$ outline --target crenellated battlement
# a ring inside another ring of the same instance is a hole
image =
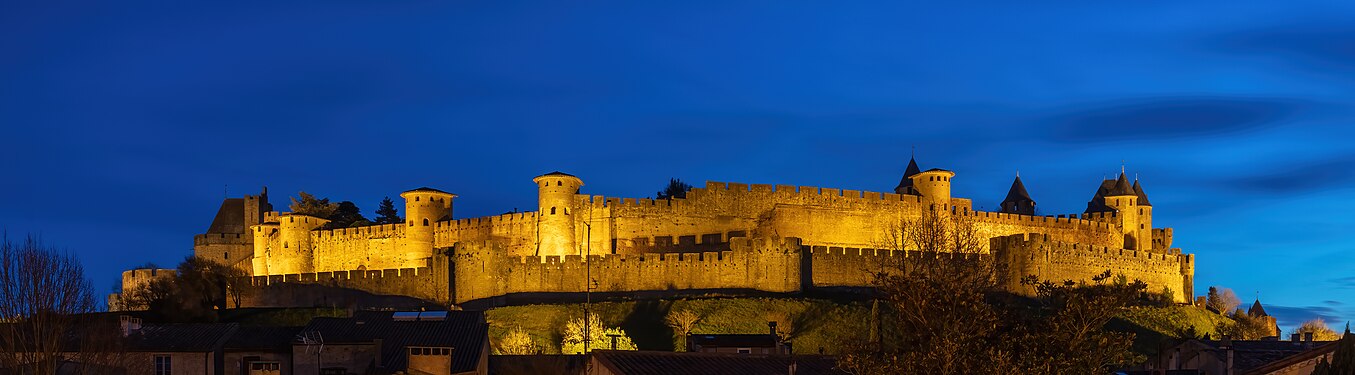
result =
[[[1177,302],[1188,302],[1192,298],[1194,258],[1192,254],[1184,254],[1178,249],[1168,249],[1164,251],[1143,251],[1082,244],[1075,244],[1058,241],[1046,234],[1030,233],[991,238],[990,242],[1001,271],[999,276],[1010,290],[1027,291],[1028,287],[1018,284],[1021,278],[1028,275],[1035,275],[1041,279],[1054,281],[1067,280],[1086,282],[1092,277],[1108,270],[1127,278],[1145,281],[1153,288],[1162,288],[1172,291]]]
[[[324,229],[311,231],[312,237],[318,240],[365,240],[371,238],[378,238],[396,236],[402,233],[404,229],[404,225],[400,224],[383,224],[377,225],[331,229]]]
[[[953,214],[974,220],[974,222],[981,223],[1038,226],[1053,228],[1074,229],[1088,229],[1108,231],[1116,228],[1114,224],[1103,220],[1109,217],[1114,217],[1114,213],[1098,213],[1084,215],[1092,219],[1079,217],[1075,215],[1035,216],[1009,213],[967,210],[954,210]]]
[[[537,214],[534,210],[525,212],[507,213],[498,215],[481,217],[439,221],[435,223],[435,231],[478,229],[503,225],[514,225],[535,223]]]

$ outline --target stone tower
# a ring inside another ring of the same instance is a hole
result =
[[[578,177],[556,171],[539,176],[533,179],[539,190],[538,225],[538,241],[537,256],[555,256],[577,254],[573,213],[574,209],[573,205],[574,199],[583,183]]]
[[[1139,227],[1137,231],[1137,238],[1141,239],[1146,246],[1143,246],[1144,249],[1165,249],[1170,248],[1170,240],[1162,241],[1157,240],[1160,236],[1153,235],[1152,211],[1152,207],[1136,176],[1132,188],[1137,197],[1137,214]]]
[[[433,257],[434,229],[438,221],[451,219],[453,212],[453,200],[457,195],[426,187],[422,187],[399,194],[405,201],[406,226],[405,237],[401,245],[401,251],[404,262],[403,267],[423,267],[428,265],[421,261]]]
[[[301,214],[288,213],[279,217],[279,239],[278,244],[267,250],[267,264],[269,274],[286,274],[314,272],[314,255],[311,240],[311,231],[326,224],[329,220]],[[262,229],[266,225],[255,226]]]
[[[1113,213],[1114,217],[1112,221],[1121,227],[1123,238],[1123,248],[1134,250],[1148,250],[1153,248],[1153,240],[1150,216],[1150,211],[1139,204],[1139,195],[1128,180],[1123,170],[1115,180],[1104,180],[1094,197],[1088,204],[1087,212]],[[1144,217],[1150,219],[1145,222]]]
[[[1036,203],[1029,195],[1021,179],[1018,174],[1015,178],[1005,198],[1000,205],[1000,211],[1006,213],[1029,215],[1034,215]]]
[[[946,205],[950,204],[951,192],[951,179],[956,173],[947,170],[934,168],[923,172],[918,173],[912,176],[913,188],[923,197],[931,202]]]

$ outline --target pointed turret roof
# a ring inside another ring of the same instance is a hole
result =
[[[1029,201],[1033,202],[1033,200],[1028,193],[1019,175],[1017,175],[1014,180],[1005,198],[1002,203],[1015,202],[1024,202]]]
[[[1135,195],[1134,189],[1129,182],[1124,172],[1122,172],[1115,181],[1114,184],[1105,195],[1106,197],[1117,196]]]
[[[896,194],[909,194],[916,195],[911,177],[921,172],[914,158],[910,157],[910,161],[902,178],[895,190]]]
[[[1248,315],[1254,317],[1260,317],[1269,316],[1265,311],[1258,298],[1255,300],[1254,304],[1250,307],[1248,311]]]
[[[1139,182],[1136,177],[1136,179],[1133,184],[1132,188],[1134,192],[1138,197],[1137,201],[1139,206],[1151,206],[1151,205]]]

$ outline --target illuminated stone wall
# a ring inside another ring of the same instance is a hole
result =
[[[1043,280],[1059,281],[1068,280],[1091,283],[1091,278],[1108,270],[1117,275],[1124,275],[1127,280],[1141,280],[1148,284],[1150,292],[1161,292],[1165,288],[1171,291],[1176,302],[1183,303],[1193,300],[1194,254],[1181,254],[1180,249],[1170,249],[1164,252],[1133,250],[1091,245],[1063,243],[1043,234],[1032,233],[1007,236],[991,239],[999,271],[999,281],[1008,290],[1025,294],[1033,294],[1032,288],[1020,284],[1021,278],[1032,274]]]
[[[773,292],[795,292],[801,289],[800,241],[796,239],[736,238],[730,244],[730,250],[720,252],[612,255],[592,255],[586,264],[580,256],[557,257],[508,256],[501,245],[494,242],[465,242],[458,244],[453,256],[455,303],[518,293],[583,293],[590,275],[595,282],[594,292],[663,291],[713,289],[740,289]]]
[[[1043,277],[1082,279],[1109,269],[1160,287],[1166,286],[1184,298],[1192,294],[1193,258],[1172,247],[1170,228],[1151,228],[1151,207],[1138,206],[1133,198],[1110,202],[1119,212],[1042,216],[975,211],[969,199],[949,197],[950,171],[930,171],[914,177],[924,196],[801,186],[709,182],[680,198],[660,200],[578,195],[582,180],[562,173],[537,176],[539,210],[475,218],[451,219],[451,194],[424,188],[402,194],[412,215],[405,223],[316,231],[326,221],[308,216],[274,212],[262,213],[263,222],[252,226],[253,275],[330,275],[330,279],[376,291],[413,290],[428,296],[426,289],[445,290],[458,302],[515,293],[582,292],[585,253],[591,255],[599,292],[687,289],[752,289],[775,292],[795,291],[805,286],[867,286],[871,272],[884,262],[911,254],[889,245],[887,234],[906,221],[919,219],[927,209],[971,224],[981,238],[1008,241],[1014,235],[1040,237],[1040,245],[1010,243],[1018,254],[1048,248],[1046,260],[1019,263]],[[436,249],[455,249],[446,281],[401,277],[395,282],[383,271],[381,280],[368,277],[370,270],[419,269],[436,263]],[[245,239],[212,239],[235,247]],[[982,241],[985,255],[997,244],[1008,242]],[[1128,256],[1122,254],[1128,237],[1135,243]],[[398,283],[392,289],[377,285],[384,282]],[[418,286],[427,281],[440,287]],[[794,237],[795,246],[782,243]]]

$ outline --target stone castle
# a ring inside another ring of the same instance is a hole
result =
[[[1172,229],[1152,227],[1152,207],[1140,184],[1125,177],[1100,182],[1084,213],[1040,216],[1018,175],[997,212],[976,211],[970,199],[951,197],[952,172],[940,169],[921,170],[913,159],[892,193],[799,186],[708,182],[679,198],[659,200],[581,195],[582,179],[557,171],[533,178],[538,188],[538,211],[459,219],[452,214],[456,195],[427,187],[404,192],[404,223],[324,230],[327,219],[272,210],[266,188],[260,195],[226,199],[206,233],[194,237],[195,254],[248,270],[257,285],[314,284],[456,304],[522,295],[597,292],[626,293],[717,290],[793,293],[815,289],[868,286],[881,265],[930,254],[880,244],[891,227],[931,212],[969,223],[984,240],[981,253],[948,256],[991,256],[998,261],[1000,282],[1011,291],[1029,293],[1019,279],[1029,274],[1051,280],[1086,280],[1107,270],[1148,283],[1152,291],[1167,291],[1179,303],[1193,300],[1194,256],[1172,247]]]

